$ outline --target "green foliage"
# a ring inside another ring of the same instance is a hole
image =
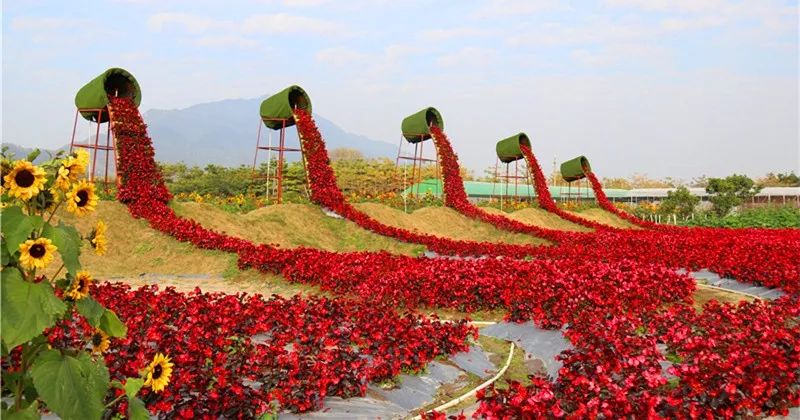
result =
[[[800,177],[792,171],[793,172],[781,173],[777,173],[770,172],[765,177],[758,180],[758,184],[763,187],[800,187]]]
[[[71,226],[67,226],[62,223],[55,227],[48,223],[44,228],[42,232],[42,237],[49,238],[58,249],[64,264],[70,274],[74,276],[80,268],[79,255],[80,255],[81,237],[75,228]]]
[[[74,356],[63,354],[57,350],[47,350],[40,353],[31,370],[34,385],[40,396],[50,409],[64,419],[91,419],[100,418],[105,408],[104,399],[109,387],[109,374],[105,365],[100,361],[93,361],[86,352],[81,352]]]
[[[728,214],[730,210],[739,205],[759,192],[761,188],[750,178],[744,175],[734,174],[725,178],[709,178],[706,188],[706,192],[712,195],[708,200],[714,205],[714,211],[718,216],[722,217]]]
[[[64,419],[98,419],[111,414],[106,403],[110,384],[108,371],[102,357],[92,357],[85,349],[92,337],[74,347],[49,343],[44,330],[60,327],[61,322],[71,323],[73,317],[83,317],[92,325],[111,337],[125,337],[126,328],[113,311],[108,310],[92,298],[76,292],[80,276],[84,283],[93,281],[88,272],[82,272],[79,258],[83,241],[89,239],[72,226],[50,222],[59,205],[66,201],[65,192],[83,177],[89,154],[77,152],[70,155],[57,154],[55,158],[36,166],[25,160],[12,162],[5,153],[0,153],[0,168],[4,174],[25,171],[33,182],[27,185],[6,184],[1,197],[2,238],[0,245],[2,260],[2,272],[0,276],[0,340],[3,350],[2,395],[10,399],[3,403],[2,418],[33,419],[40,417],[40,410],[48,409]],[[135,392],[127,397],[133,410],[140,409],[134,418],[148,418],[147,412],[142,403],[136,399]],[[42,273],[54,259],[57,253],[63,265],[51,276]],[[19,247],[30,240],[34,245]],[[35,152],[27,157],[32,159],[39,155]]]
[[[700,198],[694,195],[684,186],[680,186],[674,190],[668,191],[667,198],[662,201],[659,208],[659,212],[663,214],[675,214],[681,218],[685,218],[689,216],[693,213],[695,208],[700,201]]]
[[[52,286],[47,282],[36,283],[24,280],[19,270],[15,268],[7,268],[2,271],[2,342],[10,349],[28,341],[40,334],[46,328],[53,326],[66,310],[66,304],[55,296]]]
[[[743,210],[736,214],[728,215],[724,217],[720,217],[713,214],[702,215],[691,220],[686,221],[684,225],[695,226],[740,228],[752,227],[769,228],[800,228],[800,209],[791,206],[775,207],[769,206],[767,207],[758,207]]]

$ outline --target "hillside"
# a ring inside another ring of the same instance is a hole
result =
[[[156,160],[164,162],[183,162],[189,165],[203,166],[209,163],[228,166],[251,165],[255,148],[259,116],[258,111],[262,98],[224,100],[194,105],[188,108],[172,110],[152,109],[142,114],[146,123],[156,151]],[[359,149],[366,157],[395,157],[397,145],[372,139],[345,131],[334,123],[319,115],[314,115],[329,150],[342,147]],[[298,145],[296,130],[292,127],[287,133],[287,146]],[[273,143],[278,141],[277,132],[262,127],[262,140],[266,146],[270,130],[273,134]],[[266,159],[266,152],[262,151],[261,159]],[[223,146],[226,153],[219,153]],[[290,160],[294,157],[289,153]]]

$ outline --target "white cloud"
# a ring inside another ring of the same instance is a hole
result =
[[[83,19],[44,17],[36,17],[24,16],[12,19],[11,24],[11,29],[19,31],[50,31],[80,27],[88,23],[88,21]]]
[[[437,64],[444,67],[453,67],[467,65],[477,67],[495,59],[497,52],[492,49],[476,47],[465,47],[453,53],[443,55],[437,59]]]
[[[322,63],[329,64],[336,67],[345,67],[353,65],[360,65],[368,59],[368,55],[345,47],[333,47],[317,51],[315,55],[315,61]]]
[[[233,27],[233,23],[225,20],[220,20],[184,13],[175,13],[165,12],[163,13],[158,13],[149,17],[147,23],[148,28],[153,31],[161,31],[167,28],[178,27],[191,34],[199,34],[214,29],[229,29]]]
[[[198,38],[194,41],[196,45],[210,47],[232,47],[247,48],[256,46],[258,43],[251,39],[235,35],[211,35]]]
[[[564,1],[558,0],[490,0],[482,7],[475,12],[475,17],[491,17],[512,16],[527,15],[556,10],[569,9],[570,7]]]
[[[328,0],[283,0],[283,4],[290,7],[299,7],[318,6],[328,2]]]
[[[245,19],[242,23],[242,30],[247,33],[314,33],[328,35],[348,35],[351,31],[346,27],[340,24],[326,20],[303,16],[292,15],[284,13],[272,14],[253,15]]]
[[[419,37],[428,41],[443,41],[453,39],[471,38],[485,36],[489,35],[489,31],[472,27],[454,27],[456,28],[423,30],[420,34]]]

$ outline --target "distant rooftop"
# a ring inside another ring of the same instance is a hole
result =
[[[464,181],[464,188],[469,198],[485,198],[505,196],[515,196],[520,198],[537,197],[533,186],[520,184],[516,186],[513,184],[470,181]],[[658,199],[667,197],[669,191],[675,190],[675,188],[656,188],[620,189],[604,188],[603,190],[607,197],[617,200],[629,200]],[[572,186],[548,186],[550,193],[554,199],[565,198],[594,198],[594,193],[591,188]],[[429,192],[437,197],[441,195],[442,187],[441,181],[434,179],[428,179],[404,189],[403,194],[424,194]],[[800,187],[765,187],[758,193],[756,197],[800,197]],[[704,188],[688,188],[691,193],[699,197],[708,197]]]

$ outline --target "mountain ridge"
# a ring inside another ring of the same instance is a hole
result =
[[[229,166],[252,165],[255,151],[259,120],[258,109],[265,96],[247,99],[228,99],[201,103],[178,109],[151,109],[144,112],[143,116],[155,148],[156,160],[167,163],[181,162],[190,166],[204,166],[210,164]],[[315,119],[329,150],[345,147],[359,150],[367,158],[382,157],[395,158],[396,145],[349,132],[322,116],[315,114]],[[9,150],[16,153],[16,158],[23,158],[35,148],[12,143],[3,142],[3,146],[9,146]],[[267,146],[271,133],[274,146],[278,141],[278,133],[261,125],[261,146]],[[299,147],[296,130],[289,128],[286,134],[286,147]],[[267,160],[267,152],[260,149],[258,157],[259,163]],[[286,157],[288,161],[298,160],[297,153],[288,153]],[[47,158],[46,150],[42,149],[42,155],[37,162]],[[54,150],[69,150],[68,144]],[[82,143],[92,142],[91,137],[82,139]],[[101,143],[106,140],[101,136]]]

